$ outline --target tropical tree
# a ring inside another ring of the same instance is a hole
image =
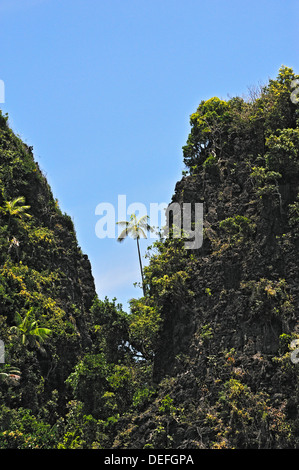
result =
[[[137,243],[138,254],[142,281],[143,293],[145,297],[145,288],[144,281],[142,264],[140,252],[139,239],[142,238],[147,238],[146,232],[154,230],[148,223],[148,215],[141,216],[138,220],[135,213],[130,216],[130,221],[120,221],[116,223],[124,228],[120,234],[117,239],[118,242],[123,242],[127,236],[131,236]]]
[[[30,318],[32,312],[32,308],[26,312],[25,318],[22,318],[18,312],[15,317],[16,322],[16,326],[12,327],[12,331],[15,331],[21,338],[21,342],[24,346],[27,343],[32,346],[40,347],[40,345],[46,338],[51,332],[51,330],[47,328],[42,328],[37,326],[37,322]]]

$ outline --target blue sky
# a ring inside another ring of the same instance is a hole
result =
[[[275,78],[281,64],[292,67],[299,74],[299,61],[297,41],[299,13],[299,2],[294,0],[160,0],[0,0],[0,35],[1,43],[0,78],[5,84],[5,102],[0,108],[9,114],[11,127],[26,142],[34,147],[34,154],[49,182],[62,210],[73,217],[80,246],[90,259],[99,297],[114,297],[126,307],[128,299],[141,295],[141,290],[132,285],[140,280],[136,243],[130,239],[119,245],[115,239],[98,239],[95,233],[95,225],[99,217],[95,215],[95,208],[102,201],[117,205],[118,195],[126,195],[128,205],[137,201],[149,206],[150,202],[169,202],[183,170],[182,149],[189,132],[189,117],[196,109],[200,101],[215,96],[225,99],[231,96],[246,94],[250,86],[268,82],[268,78]],[[152,240],[142,242],[142,253]]]

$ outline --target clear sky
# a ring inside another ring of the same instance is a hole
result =
[[[95,215],[95,207],[102,202],[109,202],[117,208],[117,195],[126,195],[127,203],[140,202],[144,204],[169,202],[183,170],[182,149],[189,132],[189,117],[196,109],[200,101],[215,96],[225,99],[232,96],[246,94],[250,86],[266,83],[269,78],[276,78],[280,65],[288,65],[299,73],[298,35],[299,15],[299,0],[124,0],[0,0],[0,37],[1,43],[0,78],[5,84],[5,103],[0,105],[3,112],[8,112],[12,129],[29,145],[33,145],[35,157],[49,182],[62,210],[73,217],[80,246],[90,259],[99,297],[115,298],[126,307],[128,298],[141,296],[141,290],[132,285],[140,280],[136,243],[130,239],[119,245],[115,239],[98,239],[95,233],[95,225],[99,217]],[[143,254],[147,246],[149,240],[142,244]]]

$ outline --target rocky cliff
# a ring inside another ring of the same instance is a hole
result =
[[[191,131],[183,154],[188,171],[176,187],[172,202],[203,202],[204,241],[201,248],[192,252],[175,240],[167,240],[152,259],[146,272],[149,294],[161,314],[162,324],[154,358],[154,380],[157,385],[156,400],[137,417],[122,436],[127,436],[129,445],[141,447],[206,448],[285,448],[298,446],[298,366],[290,360],[291,343],[299,334],[298,311],[299,296],[298,277],[298,246],[299,120],[298,105],[290,100],[292,81],[295,77],[291,69],[282,66],[277,79],[272,81],[253,99],[234,98],[226,102],[216,98],[201,103],[190,119]],[[120,439],[115,445],[124,445],[125,441]]]
[[[90,320],[90,310],[95,294],[94,282],[88,257],[82,253],[78,244],[73,223],[69,216],[61,212],[58,202],[54,198],[46,179],[34,158],[32,149],[22,142],[9,127],[6,116],[0,115],[0,248],[0,336],[5,343],[6,363],[12,363],[21,370],[24,381],[24,388],[16,401],[20,405],[35,410],[41,403],[43,390],[45,395],[54,388],[65,390],[65,381],[81,353],[91,342],[88,324]],[[36,350],[36,354],[26,350],[18,351],[19,346],[13,340],[11,332],[16,323],[16,313],[23,319],[30,309],[30,322],[35,321],[38,327],[46,327],[51,330],[51,341]],[[42,375],[41,391],[36,386]]]

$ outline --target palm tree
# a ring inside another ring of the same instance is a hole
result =
[[[142,238],[147,238],[146,231],[153,231],[152,227],[148,223],[148,217],[146,214],[138,219],[137,218],[134,212],[130,217],[130,221],[120,221],[116,223],[124,227],[123,231],[120,234],[117,239],[118,242],[123,242],[128,235],[137,241],[137,245],[139,260],[142,282],[143,293],[145,297],[145,289],[144,282],[142,265],[140,251],[139,240],[142,236]]]
[[[18,218],[26,217],[28,218],[33,217],[25,211],[31,207],[28,205],[24,205],[25,201],[25,197],[24,196],[20,196],[10,201],[5,201],[3,206],[2,211],[3,212],[8,215],[9,219],[8,224],[9,225],[12,217],[20,217]]]
[[[24,320],[19,313],[16,313],[15,319],[17,325],[10,330],[16,330],[17,334],[21,336],[21,342],[24,346],[28,342],[32,346],[36,346],[40,348],[40,345],[51,332],[51,330],[47,328],[41,328],[37,326],[37,322],[29,318],[32,312],[32,308],[26,312]]]

